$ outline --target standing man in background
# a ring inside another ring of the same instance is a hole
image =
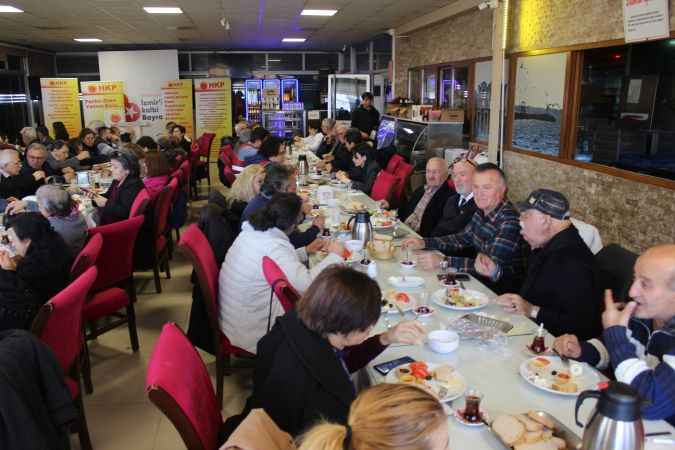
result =
[[[351,127],[359,129],[364,140],[374,140],[376,131],[379,125],[380,115],[376,108],[372,105],[374,98],[372,93],[368,92],[364,92],[361,96],[362,102],[352,113],[352,118]]]

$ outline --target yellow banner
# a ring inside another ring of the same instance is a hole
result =
[[[216,135],[211,146],[211,159],[214,160],[218,157],[218,153],[220,146],[220,141],[223,136],[232,136],[232,113],[231,115],[232,102],[231,93],[232,91],[230,78],[209,78],[207,79],[195,79],[194,82],[196,113],[196,135],[200,136],[204,133],[213,133]]]
[[[59,121],[63,123],[70,137],[74,137],[78,135],[82,127],[82,122],[78,92],[78,82],[77,78],[41,78],[40,82],[42,95],[43,115],[44,124],[49,128],[52,138],[54,135],[53,123]]]
[[[125,122],[124,83],[121,81],[94,81],[90,82],[81,82],[81,90],[83,98],[83,106],[85,125],[87,126],[94,121],[102,121],[108,126],[118,125]]]
[[[187,137],[194,140],[194,129],[192,89],[192,80],[188,79],[184,80],[176,80],[163,83],[161,87],[164,109],[164,118],[165,122],[174,122],[185,127]]]

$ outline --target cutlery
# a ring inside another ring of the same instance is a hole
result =
[[[671,432],[667,431],[662,431],[658,432],[653,432],[647,433],[646,432],[645,437],[666,436],[670,436],[671,434]]]
[[[396,308],[398,312],[401,316],[401,318],[403,318],[405,313],[404,312],[400,306],[395,302],[393,302],[393,303]]]
[[[570,361],[568,357],[563,355],[557,351],[558,350],[553,349],[553,352],[558,355],[565,366],[569,369],[570,365]]]

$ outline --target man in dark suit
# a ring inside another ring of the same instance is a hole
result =
[[[453,163],[452,170],[452,178],[455,188],[455,194],[449,196],[444,206],[442,216],[438,223],[431,233],[432,237],[444,236],[458,233],[464,229],[471,219],[477,208],[473,196],[473,175],[476,168],[472,160],[463,159]]]
[[[21,173],[22,164],[18,152],[15,150],[8,149],[0,151],[0,198],[6,199],[12,197],[19,199],[26,196],[35,194],[38,187],[44,183],[45,172],[37,171],[32,174]]]
[[[455,192],[448,186],[448,170],[446,162],[441,158],[434,157],[428,160],[426,167],[426,184],[415,191],[407,204],[398,209],[398,213],[400,220],[404,222],[423,237],[429,237],[440,220],[442,216],[444,206],[449,196]]]

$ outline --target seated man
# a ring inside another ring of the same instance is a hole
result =
[[[435,237],[459,233],[464,229],[471,219],[477,208],[473,196],[473,177],[475,170],[475,165],[472,160],[462,159],[453,164],[451,174],[456,193],[449,196],[444,206],[442,216],[437,224],[434,228],[430,236]]]
[[[430,158],[426,165],[426,184],[414,191],[411,197],[407,204],[398,209],[398,215],[400,220],[404,222],[423,237],[428,237],[440,221],[445,203],[453,192],[447,183],[448,179],[448,170],[446,162],[441,158]]]
[[[7,199],[12,197],[19,198],[34,194],[39,186],[44,183],[45,174],[41,171],[37,171],[32,174],[20,174],[22,165],[18,152],[15,150],[7,149],[0,151],[0,198]]]
[[[48,153],[46,147],[40,143],[34,143],[29,145],[25,153],[25,164],[22,163],[21,174],[28,175],[36,174],[39,183],[44,184],[46,178],[57,174],[47,162],[47,157]]]
[[[613,301],[611,290],[605,291],[605,310],[602,316],[603,332],[600,338],[582,342],[575,335],[562,335],[554,341],[554,349],[566,356],[603,368],[612,366],[616,379],[635,388],[646,402],[642,408],[642,418],[650,420],[663,419],[675,426],[675,244],[652,247],[639,257],[635,265],[635,278],[629,292],[632,300],[622,308]]]
[[[335,172],[343,171],[348,172],[354,168],[353,157],[353,149],[362,142],[360,131],[354,128],[350,128],[345,132],[343,144],[336,147],[332,154],[332,160],[329,165],[328,170]]]
[[[478,209],[465,229],[459,233],[446,236],[421,239],[412,237],[405,240],[403,244],[404,248],[437,250],[449,256],[445,257],[437,252],[424,252],[418,255],[419,265],[426,270],[431,270],[440,267],[441,261],[445,260],[451,268],[465,272],[470,271],[478,276],[497,293],[512,292],[519,289],[522,282],[524,271],[524,243],[520,235],[519,214],[511,202],[506,199],[506,179],[500,168],[492,163],[478,165],[474,176],[473,185],[474,198]],[[482,278],[476,269],[477,261],[486,255],[496,264],[494,270],[489,278]],[[475,258],[454,255],[472,248],[479,255]]]
[[[533,250],[528,260],[528,268],[525,280],[519,294],[510,293],[497,297],[497,303],[503,306],[506,311],[524,315],[539,324],[543,323],[548,331],[555,336],[570,332],[584,339],[590,339],[600,333],[601,295],[594,281],[594,257],[569,219],[569,201],[559,192],[543,189],[531,193],[526,202],[520,205],[521,234]],[[476,263],[477,272],[489,278],[496,269],[496,264],[488,257],[481,257]]]
[[[242,130],[242,131],[239,137],[239,142],[237,146],[236,152],[239,159],[245,162],[251,158],[255,157],[265,140],[269,138],[269,133],[264,127],[258,127],[252,130],[248,129]]]

